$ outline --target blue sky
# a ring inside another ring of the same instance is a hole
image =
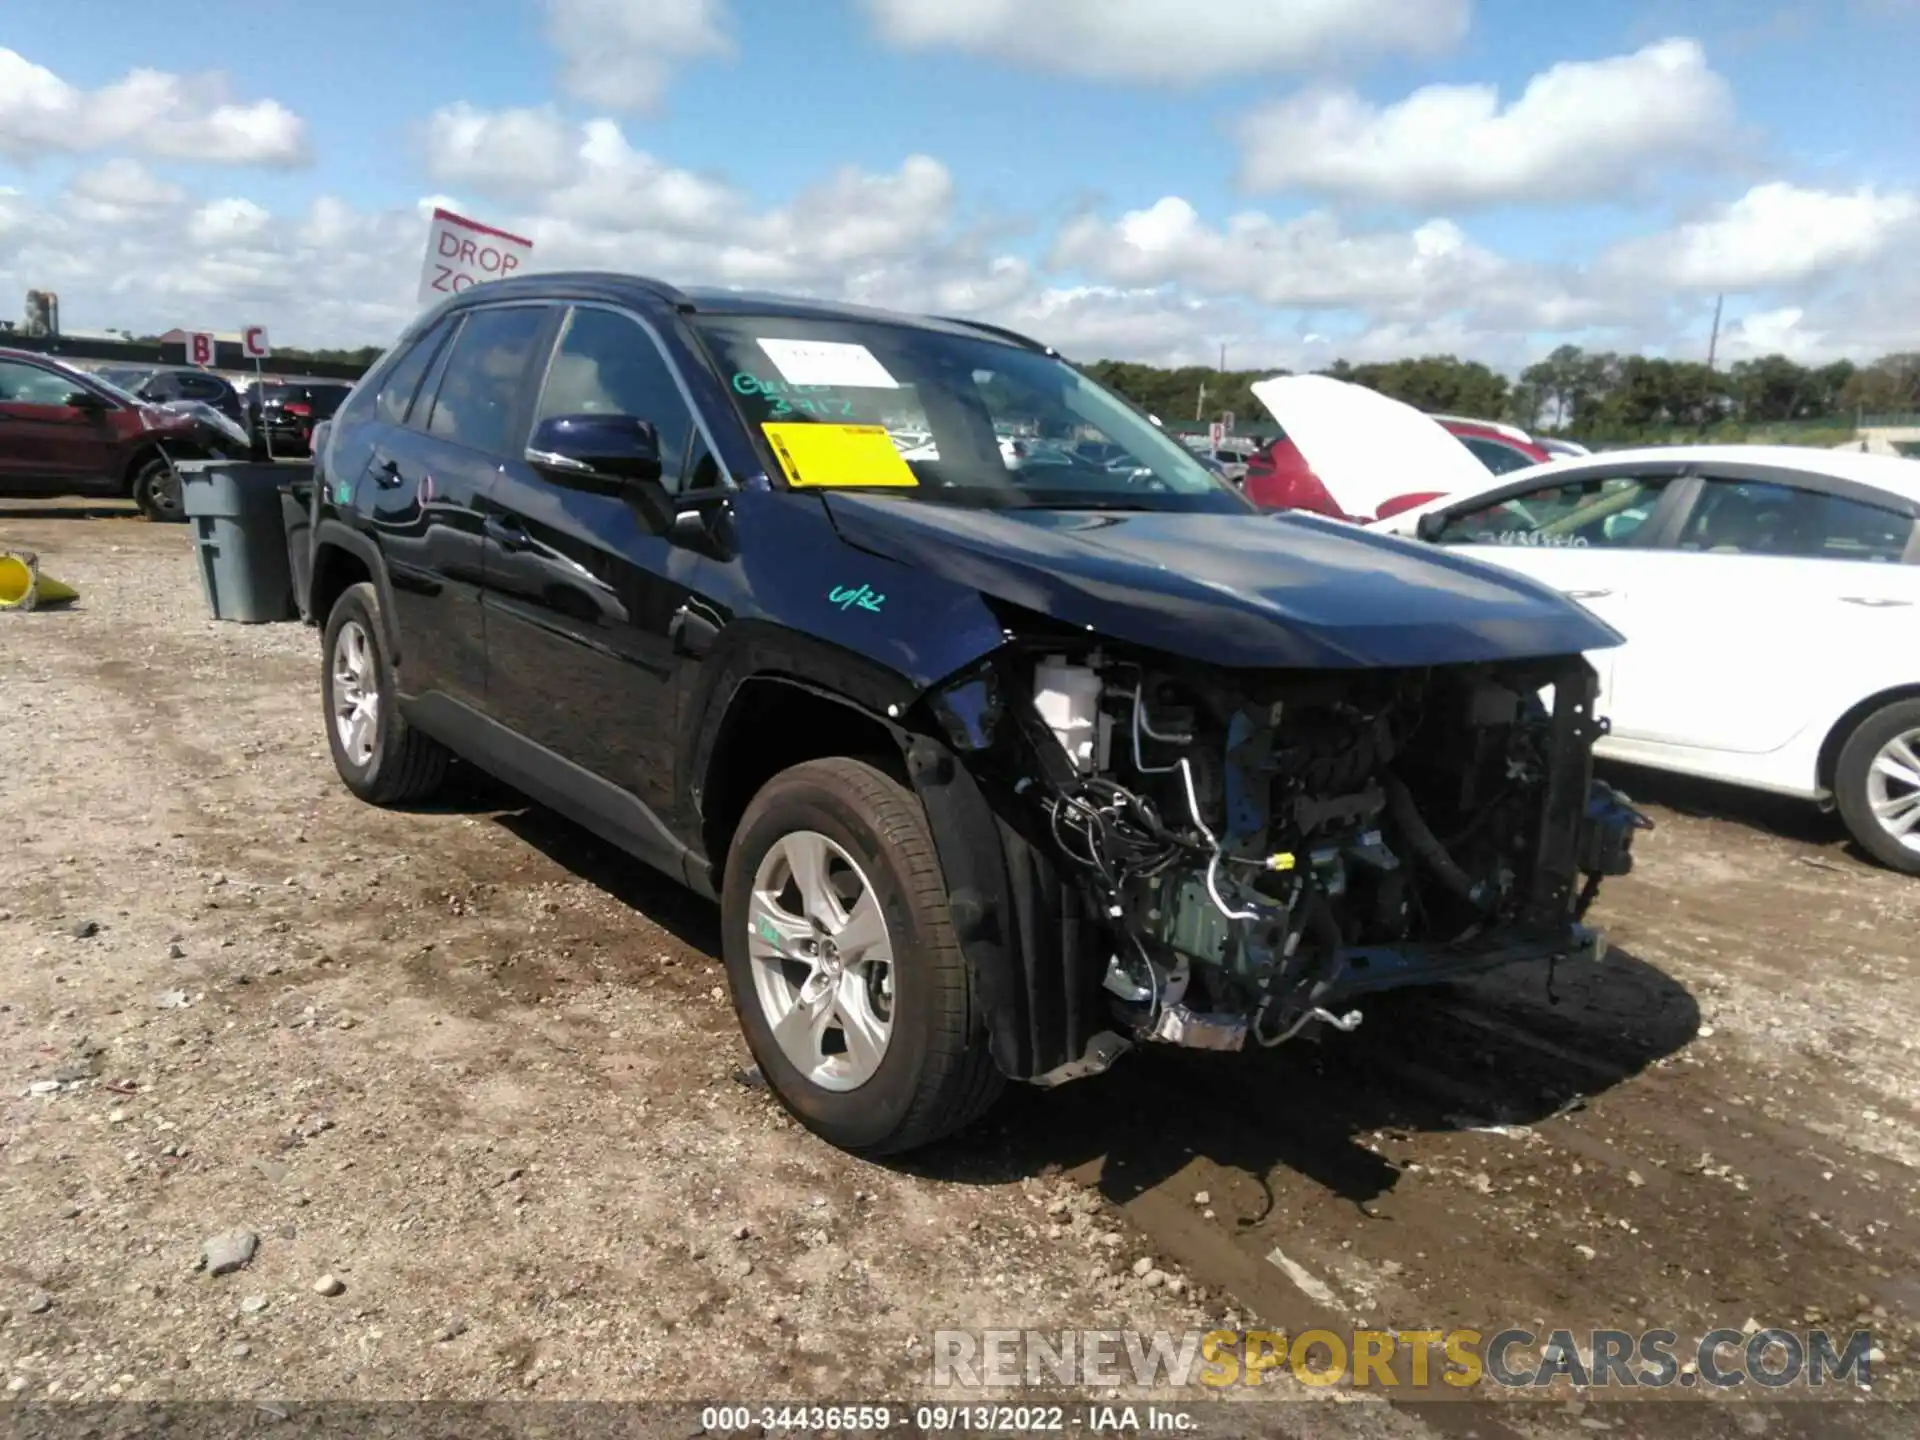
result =
[[[41,79],[0,86],[0,293],[58,287],[69,326],[185,324],[199,310],[265,312],[290,339],[383,339],[409,308],[424,197],[448,198],[484,220],[536,231],[538,261],[664,269],[672,279],[754,282],[910,305],[963,299],[1075,346],[1164,360],[1206,355],[1222,340],[1251,362],[1297,363],[1328,342],[1354,355],[1452,348],[1510,365],[1561,339],[1684,352],[1725,288],[1734,346],[1775,344],[1806,357],[1920,345],[1920,322],[1886,314],[1902,242],[1917,238],[1920,6],[1912,0],[1597,0],[1578,6],[1484,0],[1307,0],[1220,3],[1228,24],[1197,22],[1191,0],[525,0],[203,4],[189,25],[165,7],[69,0],[0,15],[0,47]],[[223,103],[278,106],[255,138],[204,158],[193,129]],[[113,89],[140,67],[178,80],[137,114],[177,127],[164,145],[109,117],[133,103]],[[1560,101],[1499,125],[1533,80],[1566,65],[1596,68],[1562,81]],[[571,160],[591,121],[616,125],[625,145],[613,170]],[[1493,87],[1477,120],[1441,87]],[[1425,96],[1439,120],[1394,127],[1394,110]],[[1276,110],[1263,140],[1249,140],[1249,116]],[[1228,223],[1249,210],[1265,218],[1255,235]],[[902,178],[911,155],[939,169]]]

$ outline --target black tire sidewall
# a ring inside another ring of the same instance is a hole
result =
[[[835,784],[829,776],[803,766],[774,779],[750,808],[729,849],[722,895],[723,953],[736,1013],[754,1057],[777,1097],[804,1125],[845,1150],[879,1149],[906,1122],[920,1092],[936,1030],[932,954],[939,917],[923,913],[896,855],[883,842],[862,798]],[[813,1084],[788,1061],[773,1035],[755,989],[748,943],[748,921],[754,874],[765,855],[782,836],[804,829],[826,835],[852,856],[872,885],[886,918],[893,955],[893,1027],[886,1054],[874,1076],[856,1090],[835,1093]]]
[[[1867,793],[1868,776],[1875,756],[1888,740],[1905,731],[1920,728],[1920,698],[1893,702],[1872,713],[1856,727],[1840,751],[1834,774],[1835,801],[1841,817],[1857,843],[1884,866],[1909,874],[1920,874],[1920,853],[1906,848],[1884,830],[1872,810]]]
[[[383,771],[392,762],[393,750],[395,689],[385,647],[377,598],[371,585],[363,582],[350,587],[338,597],[327,619],[322,648],[322,691],[323,717],[330,751],[342,782],[363,799],[371,798],[378,792]],[[335,720],[334,697],[334,653],[338,634],[349,621],[357,622],[366,634],[374,668],[379,708],[374,747],[366,767],[355,766],[342,747]]]
[[[174,479],[174,504],[170,510],[163,508],[157,494],[175,472],[172,466],[164,460],[156,458],[143,463],[136,473],[133,485],[133,497],[142,514],[150,521],[157,523],[177,523],[185,520],[184,497],[179,493],[178,480]]]

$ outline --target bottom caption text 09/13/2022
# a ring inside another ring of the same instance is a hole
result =
[[[1201,1425],[1190,1407],[1156,1403],[1076,1402],[1015,1404],[995,1403],[958,1404],[944,1403],[842,1405],[740,1404],[708,1406],[700,1413],[701,1429],[710,1434],[757,1430],[766,1434],[835,1432],[843,1434],[878,1433],[894,1430],[928,1434],[961,1433],[996,1435],[1063,1433],[1119,1434],[1131,1432],[1196,1433]]]

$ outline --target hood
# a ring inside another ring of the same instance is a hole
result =
[[[976,509],[871,493],[836,493],[821,497],[838,532],[850,544],[1064,623],[1115,639],[1226,667],[1315,668],[1405,667],[1563,654],[1618,645],[1622,637],[1559,593],[1522,576],[1425,546],[1296,512],[1183,513]]]
[[[1457,438],[1420,410],[1367,388],[1321,375],[1280,376],[1253,384],[1252,392],[1297,448],[1343,513],[1358,516],[1375,516],[1384,502],[1409,493],[1451,493],[1484,485],[1490,472]]]

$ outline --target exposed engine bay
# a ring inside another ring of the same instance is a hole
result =
[[[974,762],[997,773],[1085,896],[1110,943],[1102,997],[1121,1036],[1215,1049],[1279,1044],[1318,1024],[1349,1031],[1361,1022],[1356,996],[1519,960],[1599,957],[1605,942],[1580,923],[1603,877],[1629,869],[1631,832],[1650,824],[1591,774],[1590,748],[1606,723],[1592,713],[1594,673],[1580,657],[1421,669],[1246,673],[1131,658],[1113,649],[1031,654],[949,687],[942,699],[949,734],[970,736]]]

